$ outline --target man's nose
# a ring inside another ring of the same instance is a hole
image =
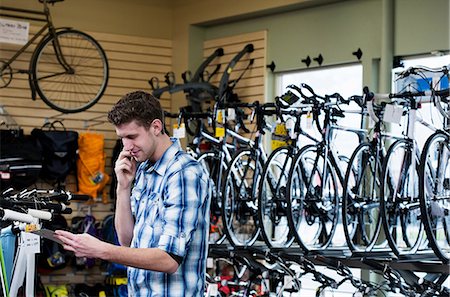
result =
[[[123,146],[125,150],[131,150],[133,148],[133,144],[132,141],[129,140],[124,138],[125,139],[122,139]]]

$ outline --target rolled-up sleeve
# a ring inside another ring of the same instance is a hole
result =
[[[201,183],[203,182],[199,177],[199,173],[195,167],[189,168],[177,171],[168,178],[167,183],[164,190],[165,198],[163,202],[163,230],[158,242],[158,247],[165,251],[179,256],[184,257],[188,248],[191,239],[198,224],[200,207],[203,203],[202,199]]]

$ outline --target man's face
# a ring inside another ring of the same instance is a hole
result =
[[[131,157],[133,157],[136,161],[141,162],[145,161],[149,158],[151,160],[156,148],[156,138],[154,134],[154,129],[151,124],[149,128],[147,128],[139,124],[135,121],[116,126],[116,134],[121,138],[124,148],[124,150],[129,152]]]

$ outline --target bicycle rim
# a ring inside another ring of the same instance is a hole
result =
[[[311,250],[318,250],[327,247],[330,243],[337,225],[338,215],[338,200],[336,180],[334,175],[331,170],[331,166],[328,161],[325,177],[323,176],[324,160],[322,155],[317,151],[317,147],[313,146],[307,146],[302,149],[296,157],[290,171],[289,178],[287,186],[288,218],[291,225],[291,230],[295,230],[294,235],[295,239],[302,248],[307,252]]]
[[[381,164],[376,165],[377,161],[371,152],[371,148],[369,144],[361,144],[355,151],[350,159],[349,170],[352,170],[353,182],[349,177],[345,185],[345,199],[343,206],[343,219],[347,240],[347,244],[352,251],[370,251],[375,244],[381,228],[380,211],[380,190],[381,182],[380,177]],[[378,168],[376,173],[374,168]]]
[[[262,169],[257,167],[258,165],[251,150],[240,150],[232,160],[226,174],[225,182],[223,186],[222,209],[222,215],[225,226],[225,232],[230,243],[235,246],[251,246],[256,240],[260,230],[259,229],[257,219],[258,215],[257,212],[258,206],[257,204],[259,175]]]
[[[381,201],[381,206],[383,217],[383,224],[386,237],[393,252],[397,255],[415,253],[422,244],[426,243],[421,220],[421,214],[419,200],[418,177],[418,160],[414,156],[414,167],[409,148],[409,142],[401,140],[391,145],[388,151],[383,168],[383,183],[382,188],[383,197]]]
[[[221,214],[222,203],[221,198],[220,192],[217,186],[223,184],[223,174],[228,168],[227,164],[223,160],[221,163],[219,153],[213,152],[205,152],[200,155],[197,159],[199,162],[208,173],[213,185],[210,210],[210,221],[209,244],[219,244],[223,242],[225,238],[223,222]],[[222,168],[218,167],[222,165]],[[221,179],[219,182],[219,178]]]
[[[66,70],[55,52],[54,40],[51,36],[41,42],[33,55],[31,67],[32,81],[41,99],[52,108],[64,113],[72,113],[84,111],[96,104],[103,94],[107,85],[109,69],[106,54],[96,40],[82,32],[74,30],[64,30],[56,33],[63,57],[71,71]]]
[[[431,247],[436,255],[441,259],[447,263],[450,259],[450,158],[450,152],[449,137],[442,132],[437,132],[428,138],[425,144],[421,157],[419,192],[425,230]]]
[[[264,168],[260,185],[259,194],[259,220],[262,236],[269,248],[276,247],[289,247],[293,240],[293,236],[291,234],[287,217],[286,187],[289,171],[292,161],[291,150],[286,147],[275,149],[269,157]]]

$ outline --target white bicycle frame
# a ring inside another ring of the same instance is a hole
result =
[[[12,210],[4,209],[4,214],[2,219],[5,220],[20,222],[18,225],[20,232],[19,241],[15,258],[10,286],[8,291],[7,277],[2,272],[1,279],[3,284],[2,288],[4,296],[12,297],[16,297],[20,288],[25,283],[25,297],[35,297],[35,272],[36,270],[35,255],[40,253],[40,236],[27,231],[30,229],[40,229],[39,219],[51,220],[51,212],[31,209],[28,210],[28,214],[20,213]]]

